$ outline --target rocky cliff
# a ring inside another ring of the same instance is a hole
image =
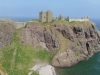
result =
[[[92,55],[100,50],[99,48],[100,38],[99,32],[96,27],[96,25],[92,22],[70,22],[72,23],[57,22],[51,23],[47,25],[42,25],[42,23],[35,22],[31,22],[26,24],[25,28],[23,28],[22,32],[19,34],[21,39],[21,42],[25,44],[30,44],[34,46],[34,47],[41,46],[44,48],[45,48],[53,54],[54,52],[55,54],[55,55],[52,61],[52,65],[58,67],[68,67],[74,65],[80,61],[86,60]]]
[[[11,43],[13,37],[14,29],[13,25],[11,23],[7,22],[0,22],[0,48],[2,48]]]
[[[11,22],[0,22],[0,65],[2,66],[0,69],[0,73],[2,73],[2,67],[4,67],[5,71],[4,73],[6,73],[9,75],[15,75],[17,74],[22,75],[26,75],[29,73],[30,75],[35,73],[33,69],[30,73],[29,71],[33,66],[37,65],[37,63],[41,64],[42,63],[46,63],[49,65],[52,65],[51,67],[49,66],[49,67],[48,71],[50,72],[50,75],[55,75],[53,66],[58,67],[68,67],[76,64],[81,61],[88,60],[90,56],[99,51],[100,45],[99,47],[100,41],[100,33],[97,29],[95,24],[92,22],[68,22],[57,21],[49,23],[31,22],[27,22],[25,26],[26,27],[24,27],[20,29],[15,29],[15,31],[14,32],[13,22],[11,25]],[[47,69],[48,67],[47,65],[40,67],[39,70],[36,70],[39,74],[46,75],[42,72],[45,72],[44,68]],[[20,36],[20,40],[19,38]],[[42,67],[42,71],[41,69]],[[9,44],[11,45],[8,45]]]
[[[62,34],[66,39],[66,36],[68,40],[69,38],[70,42],[67,44],[69,45],[67,49],[64,51],[59,50],[59,51],[54,58],[52,62],[53,65],[55,66],[62,67],[66,67],[66,66],[68,67],[73,65],[79,62],[80,61],[86,60],[92,55],[100,50],[99,47],[99,39],[100,37],[98,32],[94,24],[92,23],[87,23],[86,25],[86,23],[82,25],[81,24],[77,25],[77,24],[70,27],[71,28],[65,28],[65,26],[63,30],[59,30],[63,33]],[[70,31],[65,31],[69,29],[70,29],[72,30]]]

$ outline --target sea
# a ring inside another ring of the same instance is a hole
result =
[[[82,61],[75,65],[71,67],[66,68],[62,67],[64,68],[57,68],[57,71],[59,75],[100,75],[100,52],[99,52],[95,54],[91,57],[90,58],[90,59],[86,61]],[[100,19],[91,19],[91,21],[93,21],[96,25],[97,28],[100,32]],[[12,19],[14,20],[23,21],[28,20],[32,20],[32,18],[16,18],[18,19],[14,18]]]
[[[75,65],[71,67],[65,68],[57,68],[58,74],[61,75],[100,75],[100,52],[99,52],[95,54],[91,57],[90,58],[90,59],[86,61],[82,61]],[[93,21],[96,25],[97,28],[100,32],[100,19],[94,19],[90,20]]]

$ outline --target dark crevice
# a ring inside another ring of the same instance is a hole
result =
[[[76,35],[77,33],[77,32],[74,26],[73,31]]]
[[[86,39],[90,37],[88,35],[85,31],[85,37]]]
[[[92,24],[92,28],[95,29],[95,28]]]
[[[65,30],[62,30],[62,35],[66,38],[70,40],[70,39],[68,35],[69,34],[66,34]]]
[[[89,55],[90,55],[89,47],[90,48],[88,41],[86,44],[86,46],[87,50]]]

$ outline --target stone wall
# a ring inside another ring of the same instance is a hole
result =
[[[17,29],[18,29],[25,26],[27,24],[24,22],[13,22],[14,27]]]
[[[76,21],[80,21],[81,22],[85,21],[89,21],[89,19],[82,19],[78,18],[78,19],[71,18],[70,20],[69,18],[69,22]]]
[[[52,20],[52,12],[50,10],[46,12],[46,22],[51,22]]]
[[[46,13],[44,12],[40,12],[39,17],[39,21],[42,22],[46,22]]]

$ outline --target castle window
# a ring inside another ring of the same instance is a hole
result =
[[[44,17],[45,19],[45,16]]]

